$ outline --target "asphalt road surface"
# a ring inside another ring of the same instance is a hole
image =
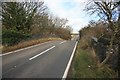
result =
[[[70,40],[68,41],[53,41],[47,42],[37,46],[27,49],[16,52],[15,52],[2,56],[2,78],[62,78],[66,68],[69,61],[74,48],[76,43],[76,40]]]

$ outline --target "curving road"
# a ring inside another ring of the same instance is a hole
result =
[[[26,49],[15,52],[9,53],[5,55],[2,56],[2,71],[2,77],[5,78],[62,78],[66,69],[68,63],[70,59],[71,55],[73,52],[76,42],[76,40],[71,40],[69,41],[52,41],[48,42]]]

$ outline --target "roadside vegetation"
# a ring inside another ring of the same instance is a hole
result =
[[[101,56],[94,52],[93,47],[92,49],[91,36],[93,36],[98,37],[105,32],[106,32],[106,30],[104,26],[105,26],[104,24],[100,22],[95,24],[97,25],[93,27],[93,23],[91,26],[91,21],[89,25],[82,29],[82,33],[80,34],[82,34],[77,47],[76,52],[74,56],[73,60],[68,76],[68,78],[76,78],[74,79],[79,78],[77,79],[82,78],[95,78],[93,79],[98,78],[117,78],[118,76],[118,63],[114,60],[112,59],[114,64],[111,64],[115,66],[114,68],[110,68],[108,64],[106,64],[100,67],[98,65],[101,63],[98,63],[98,57],[100,61],[101,57],[103,58],[104,56],[103,54],[105,54],[104,51],[103,46],[100,50],[102,54],[102,55]],[[117,61],[117,56],[116,59]]]
[[[79,31],[80,38],[79,42],[73,62],[70,70],[70,74],[68,75],[68,79],[69,77],[76,78],[118,78],[119,74],[119,58],[120,56],[118,50],[119,52],[120,36],[120,6],[120,1],[116,2],[112,1],[113,0],[105,1],[96,1],[94,0],[90,2],[89,1],[85,9],[85,11],[89,12],[91,16],[93,14],[98,14],[99,18],[100,18],[99,21],[93,21],[95,20],[90,21],[88,25],[83,28]]]
[[[5,53],[8,52],[12,51],[23,48],[35,45],[46,42],[51,41],[60,40],[64,40],[60,38],[40,38],[42,39],[29,40],[22,42],[19,43],[15,45],[11,46],[6,46],[8,47],[4,46],[3,48],[1,47],[3,52]]]
[[[84,44],[82,45],[81,43],[84,41],[80,40],[80,42],[78,44],[77,51],[76,49],[75,57],[74,57],[72,65],[70,71],[70,76],[69,74],[68,78],[74,78],[72,79],[76,78],[74,79],[79,78],[115,78],[117,77],[117,73],[113,70],[110,69],[106,66],[105,66],[101,68],[99,68],[96,66],[94,56],[91,49],[84,49],[82,48]],[[98,79],[93,79],[96,80]]]
[[[3,52],[7,52],[12,50],[22,48],[31,45],[37,44],[43,42],[49,41],[50,39],[48,38],[53,38],[50,40],[59,40],[60,38],[63,39],[67,40],[71,39],[71,34],[70,34],[72,30],[70,26],[65,24],[69,21],[66,19],[60,18],[49,13],[49,9],[48,8],[44,3],[45,2],[42,1],[38,2],[3,2],[1,3],[2,11],[1,10],[0,14],[2,17],[2,44]],[[57,39],[52,39],[55,38]]]

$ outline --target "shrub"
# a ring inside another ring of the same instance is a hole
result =
[[[8,29],[10,30],[6,29],[4,29],[2,32],[2,44],[8,46],[16,44],[23,40],[24,40],[30,37],[30,35],[28,34],[24,34],[21,32],[20,32],[13,30]]]
[[[102,27],[104,26],[98,25],[94,27],[86,27],[82,29],[81,28],[79,35],[80,33],[81,40],[83,44],[82,43],[82,48],[85,49],[89,48],[91,45],[91,38],[94,37],[98,38],[102,36],[102,34],[106,32],[106,28]]]
[[[59,37],[66,40],[70,40],[71,38],[71,32],[65,28],[60,28],[56,29],[56,30],[55,34]]]

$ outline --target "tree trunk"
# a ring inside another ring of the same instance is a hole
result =
[[[112,54],[111,49],[113,48],[113,44],[115,37],[117,29],[118,28],[115,28],[114,33],[113,32],[112,37],[110,43],[109,50],[107,54],[105,60],[104,58],[103,62],[101,62],[99,67],[102,67],[105,63],[106,65],[107,60],[108,61]]]

